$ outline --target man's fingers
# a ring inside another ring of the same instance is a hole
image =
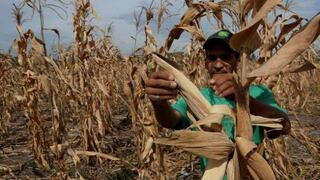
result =
[[[214,85],[213,88],[216,92],[216,94],[220,94],[229,88],[235,85],[232,83],[234,82],[228,81],[224,83],[219,86],[218,85]]]
[[[151,74],[151,79],[162,79],[172,81],[174,81],[175,77],[174,79],[174,76],[165,71],[157,71]]]
[[[153,101],[158,101],[165,100],[174,99],[175,97],[176,96],[164,95],[166,96],[152,95],[148,95],[149,99]]]
[[[235,88],[236,87],[232,86],[230,87],[219,94],[219,96],[225,97],[229,95],[234,94],[235,90]]]
[[[147,87],[145,90],[148,95],[177,95],[177,90],[171,90],[163,89],[155,88]]]
[[[149,79],[149,80],[145,82],[145,83],[147,87],[159,88],[172,89],[176,89],[177,87],[177,83],[175,81],[171,81],[159,79]]]

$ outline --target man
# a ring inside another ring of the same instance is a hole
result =
[[[208,87],[202,88],[201,92],[211,105],[224,104],[234,109],[236,108],[235,97],[236,85],[232,73],[236,71],[239,65],[239,54],[230,48],[229,41],[232,36],[232,33],[226,30],[221,30],[209,37],[206,41],[203,47],[206,53],[205,66],[209,73]],[[150,78],[146,83],[146,92],[153,105],[156,117],[159,123],[166,128],[181,129],[187,128],[192,123],[187,116],[187,105],[183,98],[180,98],[175,104],[170,105],[168,101],[169,100],[177,97],[177,84],[174,77],[166,71],[158,71],[153,73],[152,73]],[[270,118],[283,118],[282,124],[284,129],[280,130],[269,130],[267,134],[269,138],[275,138],[282,134],[288,134],[290,131],[290,123],[286,111],[279,107],[275,101],[271,90],[264,86],[260,85],[251,85],[249,88],[250,102],[249,100],[250,112],[251,114]],[[234,140],[233,134],[234,130],[234,123],[230,116],[225,116],[221,123],[224,130],[231,140]],[[257,127],[253,126],[253,140],[257,145],[261,143],[264,137],[264,131],[262,127]],[[201,157],[201,169],[204,170],[207,163],[207,159]]]

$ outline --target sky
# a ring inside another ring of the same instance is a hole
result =
[[[98,18],[92,21],[92,23],[103,29],[112,24],[112,29],[111,33],[113,44],[118,47],[123,54],[127,55],[132,53],[134,48],[134,39],[131,37],[135,37],[136,31],[134,20],[134,11],[138,12],[142,6],[148,7],[152,0],[90,0],[98,16]],[[18,5],[22,0],[0,0],[0,50],[5,52],[9,50],[13,40],[18,36],[15,26],[15,21],[12,15],[13,3]],[[46,28],[51,28],[58,29],[60,34],[62,44],[66,47],[73,41],[72,22],[72,17],[74,8],[72,3],[67,3],[64,7],[66,14],[61,11],[59,11],[63,17],[61,18],[48,8],[44,9],[45,25]],[[151,26],[154,34],[160,45],[161,45],[168,34],[170,29],[177,23],[182,15],[186,10],[184,4],[184,0],[171,0],[172,5],[168,7],[172,16],[164,21],[163,25],[160,32],[157,32],[156,23],[152,23]],[[320,11],[320,0],[295,0],[292,9],[303,17],[310,19]],[[21,10],[24,12],[23,18],[27,20],[23,23],[24,30],[32,29],[39,38],[40,36],[40,30],[39,16],[35,13],[33,16],[31,9],[26,7]],[[177,41],[174,42],[172,50],[180,50],[187,46],[188,35],[185,32],[182,37]],[[57,36],[51,31],[45,31],[46,42],[52,50],[57,42]],[[144,35],[140,28],[137,38],[137,48],[143,45]],[[210,35],[213,26],[208,23],[204,23],[205,35],[206,37]],[[155,0],[154,5],[160,4],[160,0]],[[50,3],[56,0],[46,0]],[[72,0],[68,2],[74,2]]]

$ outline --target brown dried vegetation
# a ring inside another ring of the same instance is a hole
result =
[[[74,44],[67,50],[58,45],[58,53],[54,58],[47,55],[44,37],[37,38],[31,29],[25,31],[22,25],[22,7],[15,6],[14,14],[16,18],[19,36],[13,41],[13,48],[17,56],[6,54],[0,54],[1,83],[0,94],[0,129],[1,133],[0,176],[6,178],[119,179],[153,179],[200,178],[197,157],[185,151],[210,158],[209,167],[202,178],[221,177],[227,172],[228,178],[235,179],[246,176],[242,170],[245,166],[254,179],[287,179],[300,177],[311,178],[320,177],[319,172],[320,167],[318,150],[320,145],[319,96],[319,53],[312,45],[319,35],[320,29],[320,18],[319,14],[307,23],[299,15],[289,13],[286,5],[277,0],[255,1],[222,1],[216,2],[202,1],[198,2],[186,1],[188,9],[177,24],[170,32],[163,46],[159,48],[150,26],[151,21],[157,21],[159,31],[163,19],[170,15],[166,8],[173,5],[168,1],[162,1],[156,12],[152,2],[150,7],[142,8],[140,16],[135,20],[140,21],[143,12],[147,13],[144,28],[146,37],[142,56],[134,55],[122,57],[118,49],[112,45],[111,38],[107,33],[102,37],[98,38],[93,34],[94,28],[89,19],[96,16],[89,0],[76,0],[73,18]],[[231,41],[232,47],[240,51],[241,59],[241,67],[238,78],[238,84],[241,90],[238,94],[238,113],[234,114],[227,107],[209,106],[198,91],[198,87],[205,85],[206,78],[203,65],[204,53],[202,46],[205,39],[200,24],[200,19],[204,17],[211,21],[215,19],[218,27],[225,28],[224,16],[229,16],[233,21],[231,28],[237,32]],[[181,88],[180,95],[186,98],[191,111],[190,118],[195,120],[193,126],[201,130],[196,132],[189,130],[175,131],[164,129],[158,125],[153,114],[152,107],[144,92],[144,83],[149,73],[160,67],[174,73]],[[292,115],[293,128],[290,137],[283,137],[273,141],[266,139],[263,145],[256,148],[251,141],[251,123],[274,128],[279,126],[278,120],[264,119],[252,116],[248,113],[246,89],[250,83],[263,83],[272,88],[280,105],[289,110]],[[223,115],[231,115],[237,123],[237,143],[230,142],[219,128],[214,132],[204,132],[201,125],[219,124]],[[186,51],[182,56],[169,52],[171,45],[185,31],[191,34],[191,39]],[[164,57],[169,57],[180,66],[180,71],[167,64]],[[308,159],[302,162],[294,147],[302,149]],[[314,122],[301,120],[300,113],[317,115],[304,118],[315,118]],[[271,10],[277,13],[272,22],[266,17]],[[37,1],[28,0],[24,3],[34,9]],[[227,162],[227,155],[234,153],[233,158]],[[254,53],[258,57],[254,61],[249,61]],[[261,155],[264,149],[266,153],[266,161]],[[243,157],[246,161],[237,161]]]

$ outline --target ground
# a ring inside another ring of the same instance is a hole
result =
[[[57,173],[51,171],[46,171],[38,166],[35,162],[33,154],[31,150],[31,143],[27,131],[27,123],[25,118],[21,114],[16,116],[11,120],[7,133],[1,133],[0,148],[0,179],[11,179],[15,178],[20,179],[48,179]],[[134,142],[132,142],[133,136],[130,131],[131,127],[130,119],[128,117],[127,113],[122,113],[124,114],[114,116],[118,132],[113,136],[104,138],[104,148],[112,148],[110,149],[103,149],[112,153],[114,156],[124,158],[130,164],[120,164],[116,162],[114,164],[106,161],[99,166],[89,166],[82,162],[79,168],[83,177],[87,179],[136,179],[138,174],[135,168],[137,166],[136,162]],[[320,162],[313,159],[308,151],[302,144],[291,137],[288,137],[289,153],[291,162],[293,166],[293,170],[291,176],[292,179],[320,179]],[[299,115],[295,117],[291,114],[292,123],[296,125],[301,124],[306,133],[311,139],[312,142],[316,143],[319,148],[320,142],[320,116],[304,115]],[[198,179],[199,177],[198,171],[192,171],[189,167],[198,168],[198,162],[194,161],[192,166],[187,164],[183,169],[178,170],[179,172],[175,179]],[[72,177],[76,173],[71,160],[68,164],[68,175]],[[188,158],[189,156],[186,152],[181,158]]]

